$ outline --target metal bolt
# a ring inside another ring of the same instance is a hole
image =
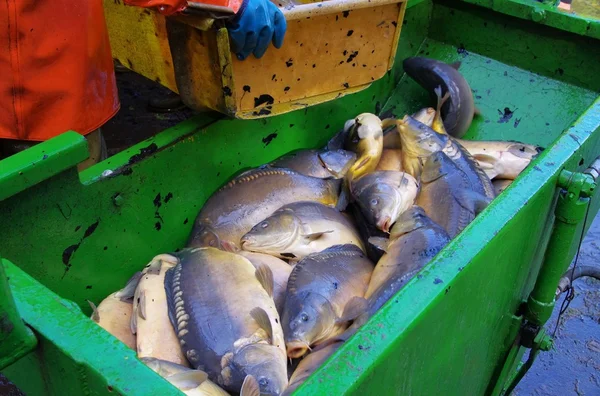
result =
[[[535,22],[539,22],[543,21],[546,17],[546,15],[545,10],[538,8],[533,8],[531,12],[531,19]]]
[[[118,207],[123,205],[124,201],[124,199],[120,194],[116,194],[118,195],[113,196],[113,204]]]

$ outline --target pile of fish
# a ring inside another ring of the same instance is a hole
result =
[[[476,112],[470,87],[454,66],[424,58],[406,58],[403,69],[433,95],[438,105],[398,119],[381,119],[373,114],[364,113],[349,121],[324,149],[299,151],[237,176],[208,199],[196,218],[187,246],[174,253],[158,255],[121,290],[112,294],[94,309],[92,319],[135,351],[143,362],[188,395],[221,395],[237,392],[244,396],[290,394],[387,301],[405,285],[453,238],[461,232],[536,156],[540,148],[515,142],[461,140]]]

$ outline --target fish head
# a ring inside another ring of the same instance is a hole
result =
[[[253,343],[244,346],[234,353],[233,358],[228,362],[227,379],[229,389],[241,389],[243,382],[247,375],[253,376],[258,383],[261,395],[280,395],[287,386],[288,382],[287,371],[287,360],[281,349],[273,345],[266,343]]]
[[[359,192],[357,196],[357,202],[368,221],[379,229],[385,232],[389,232],[390,228],[396,221],[399,215],[413,204],[418,192],[418,185],[415,179],[407,173],[403,173],[399,183],[392,183],[386,180],[378,180]]]
[[[424,183],[429,183],[453,172],[460,171],[456,164],[443,151],[439,151],[430,155],[423,166],[423,171],[421,175],[421,181]]]
[[[301,233],[301,221],[294,215],[293,210],[283,209],[277,211],[266,219],[256,225],[247,233],[241,239],[241,247],[245,250],[278,255],[285,252],[286,248],[291,246]]]
[[[208,225],[202,223],[198,223],[193,229],[188,242],[187,247],[210,247],[221,248],[221,242],[219,237],[215,231]]]
[[[409,233],[418,229],[429,226],[432,222],[432,221],[426,214],[422,207],[414,205],[400,215],[398,219],[392,228],[390,234],[390,241],[398,238],[405,234]]]
[[[291,298],[290,294],[287,296],[283,314],[282,323],[284,332],[286,339],[286,346],[288,357],[294,358],[298,358],[302,356],[310,349],[310,345],[318,342],[326,338],[336,322],[336,315],[331,304],[328,299],[318,293],[310,292],[305,292]]]
[[[426,157],[437,151],[441,151],[446,145],[448,137],[437,133],[430,127],[417,120],[407,115],[401,120],[396,121],[398,131],[399,131],[403,154],[413,157]]]
[[[343,129],[348,130],[346,141],[346,149],[359,153],[360,151],[359,144],[365,140],[374,140],[383,138],[383,128],[381,119],[375,115],[370,113],[363,113],[360,114],[352,120],[347,120]]]
[[[338,150],[326,151],[318,154],[318,157],[321,164],[334,178],[343,178],[356,160],[356,153],[349,151],[340,149]]]
[[[421,109],[412,115],[412,118],[419,122],[420,122],[425,125],[431,127],[436,114],[436,110],[435,109],[431,107]]]

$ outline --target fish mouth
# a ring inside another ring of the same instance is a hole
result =
[[[293,358],[299,358],[306,354],[308,352],[309,348],[308,343],[307,343],[303,341],[291,341],[286,344],[286,348],[288,357]]]
[[[391,217],[387,216],[378,221],[376,225],[380,230],[381,230],[387,233],[389,233],[389,231],[391,227]]]

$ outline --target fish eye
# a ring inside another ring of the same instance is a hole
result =
[[[309,316],[305,313],[302,313],[301,315],[301,319],[303,322],[307,322],[309,320]]]
[[[261,223],[261,228],[263,228],[263,229],[268,227],[269,225],[269,223],[265,221]]]
[[[372,198],[370,202],[371,206],[375,206],[378,205],[379,201],[377,198]]]
[[[260,377],[258,381],[259,385],[259,386],[264,388],[268,386],[269,385],[269,381],[268,378],[264,377]]]

